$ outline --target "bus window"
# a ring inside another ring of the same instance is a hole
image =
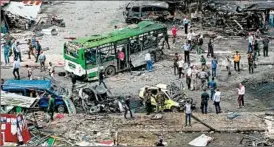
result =
[[[91,64],[95,65],[96,63],[96,50],[94,49],[87,49],[85,53],[86,64]]]
[[[80,57],[78,55],[78,51],[76,46],[75,46],[71,43],[67,43],[64,48],[66,54],[75,58],[76,58]]]
[[[115,53],[114,46],[111,44],[107,44],[102,46],[101,46],[99,50],[98,48],[98,56],[101,61],[101,63],[102,63],[114,60],[115,58]]]

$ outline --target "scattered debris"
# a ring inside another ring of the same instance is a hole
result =
[[[189,141],[189,145],[196,146],[207,146],[207,144],[213,140],[213,138],[205,135],[206,134],[202,134],[202,135],[196,138],[190,142]]]

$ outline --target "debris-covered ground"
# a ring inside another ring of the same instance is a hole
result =
[[[201,89],[195,91],[185,90],[186,94],[193,99],[196,104],[196,108],[193,113],[197,117],[203,122],[218,129],[214,131],[207,127],[197,120],[193,119],[192,127],[183,128],[185,121],[185,117],[183,113],[167,113],[162,116],[164,118],[157,120],[151,120],[151,115],[147,116],[142,113],[146,111],[143,106],[140,106],[139,89],[145,86],[154,86],[159,83],[166,84],[174,83],[179,86],[183,84],[186,88],[186,78],[179,79],[173,72],[173,57],[174,53],[180,53],[183,57],[183,49],[181,48],[186,39],[183,28],[178,30],[178,36],[174,44],[169,40],[172,50],[164,49],[164,57],[161,61],[154,63],[152,72],[147,72],[144,67],[135,68],[132,72],[125,71],[105,80],[106,85],[113,96],[131,96],[136,100],[133,102],[136,107],[132,112],[136,119],[126,121],[120,113],[112,114],[105,113],[100,115],[92,115],[83,113],[79,113],[71,115],[58,113],[54,116],[55,120],[48,123],[46,114],[40,111],[36,115],[35,119],[32,113],[27,114],[26,119],[31,122],[32,126],[28,128],[32,131],[32,137],[46,138],[50,136],[56,138],[55,145],[75,145],[84,146],[116,143],[123,145],[130,145],[153,146],[155,142],[162,138],[169,146],[187,146],[190,141],[203,134],[213,138],[208,146],[245,146],[251,144],[257,144],[267,140],[264,132],[267,132],[267,136],[273,136],[272,119],[272,115],[265,119],[264,111],[273,111],[274,74],[274,42],[270,39],[269,50],[269,57],[259,56],[257,63],[257,68],[254,69],[254,74],[248,74],[247,53],[247,37],[233,36],[238,35],[246,36],[248,31],[253,29],[246,30],[246,25],[241,18],[248,16],[247,11],[242,14],[236,13],[240,7],[234,9],[235,5],[227,5],[221,9],[220,4],[213,6],[209,3],[204,4],[207,16],[202,19],[210,23],[204,25],[202,29],[199,21],[193,21],[192,29],[196,34],[201,33],[205,35],[204,43],[202,47],[206,52],[201,55],[206,56],[207,50],[208,36],[215,36],[214,45],[215,54],[218,60],[217,77],[216,79],[217,85],[221,92],[221,102],[222,114],[215,114],[215,108],[212,101],[209,102],[208,111],[210,114],[202,115],[200,109]],[[42,12],[39,17],[50,17],[56,14],[65,21],[66,27],[49,26],[47,29],[57,29],[57,35],[45,34],[38,36],[45,54],[47,58],[46,62],[53,62],[56,73],[64,72],[63,65],[63,44],[70,38],[86,37],[87,36],[104,32],[112,31],[115,26],[122,27],[127,25],[123,17],[123,12],[128,1],[70,1],[66,2],[55,2],[43,6]],[[27,59],[27,45],[22,44],[23,60],[20,71],[21,79],[28,79],[25,65],[29,65],[33,67],[33,75],[34,79],[42,79],[48,72],[40,72],[38,63],[34,63],[34,59]],[[241,72],[239,73],[232,69],[232,75],[228,76],[225,66],[225,57],[232,57],[236,50],[241,54]],[[246,88],[245,101],[246,106],[238,110],[238,94],[237,87],[241,81]],[[33,32],[29,31],[12,32],[11,35],[18,39],[21,43],[25,43],[27,38],[29,40]],[[1,71],[1,78],[5,79],[13,79],[12,72],[12,63],[4,67],[2,62]],[[72,88],[70,77],[55,75],[56,82],[68,89]],[[190,55],[191,64],[200,67],[200,56],[193,50]],[[90,88],[98,84],[98,81],[88,82],[77,81],[77,86],[85,84]],[[216,9],[220,11],[219,18],[228,17],[227,21],[217,20],[214,16]],[[273,28],[269,28],[267,36],[273,36]],[[37,142],[30,142],[29,145],[39,145],[45,140]],[[208,67],[210,65],[212,58],[206,58]],[[244,140],[243,138],[253,136],[256,141],[249,139]],[[34,127],[37,118],[38,120],[38,125],[41,129]],[[216,27],[214,24],[216,20],[220,24]],[[174,23],[166,22],[169,27]],[[183,16],[178,15],[176,18],[182,19]],[[235,115],[235,118],[229,118],[230,115]],[[167,32],[171,35],[171,28]],[[181,26],[181,22],[175,25]],[[78,91],[73,94],[78,95]]]

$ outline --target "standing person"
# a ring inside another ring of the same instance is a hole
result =
[[[229,56],[227,56],[226,59],[226,68],[228,72],[228,75],[231,75],[231,59],[230,61]]]
[[[189,58],[190,54],[190,43],[188,42],[186,42],[184,46],[184,51],[185,63],[190,63],[190,56]]]
[[[123,69],[124,67],[124,63],[125,55],[123,51],[121,50],[123,49],[119,49],[118,52],[118,57],[119,65],[119,69]]]
[[[173,59],[174,70],[174,74],[175,76],[178,70],[178,65],[179,57],[178,53],[175,53],[175,55]],[[179,74],[179,73],[178,72],[178,74]]]
[[[241,82],[239,85],[239,88],[237,88],[238,92],[238,101],[239,107],[240,109],[242,105],[244,108],[244,102],[245,88],[242,84]]]
[[[206,91],[206,89],[204,89],[204,91],[201,95],[201,106],[202,112],[203,114],[207,114],[207,109],[209,97],[209,95]]]
[[[252,53],[250,53],[248,54],[248,58],[249,72],[251,74],[253,74],[254,68],[253,66],[254,62]]]
[[[263,41],[263,55],[264,57],[268,57],[268,52],[269,40],[266,36]]]
[[[104,87],[107,89],[107,87],[104,81],[105,76],[105,72],[101,69],[99,73],[99,84],[100,86],[103,82]]]
[[[9,54],[10,48],[6,42],[5,41],[3,46],[4,54],[5,64],[6,66],[9,62]]]
[[[172,31],[173,40],[173,44],[174,44],[176,39],[177,33],[177,27],[176,29],[175,25],[173,25],[172,28],[171,32]]]
[[[197,85],[198,79],[197,81],[198,75],[197,77],[198,71],[196,67],[197,66],[193,66],[191,73],[191,90],[197,90],[198,88],[197,89]]]
[[[180,57],[178,63],[177,61],[178,67],[179,80],[182,76],[183,72],[183,62],[184,62],[182,57]]]
[[[28,39],[28,45],[29,49],[28,54],[28,59],[31,59],[31,55],[33,55],[35,58],[35,56],[33,52],[33,48],[32,44],[31,39]]]
[[[125,101],[125,107],[124,118],[127,119],[127,117],[126,117],[128,110],[130,113],[130,117],[133,118],[133,117],[130,105],[130,100],[131,96],[128,96]]]
[[[217,87],[217,85],[215,81],[214,82],[214,77],[212,77],[212,79],[208,84],[208,85],[210,89],[211,94],[210,97],[212,101],[213,99],[213,97],[215,93],[215,91]]]
[[[163,42],[163,49],[164,47],[164,46],[165,41],[168,47],[168,49],[170,49],[169,40],[168,34],[166,32],[165,36],[165,40]]]
[[[214,103],[216,111],[216,114],[221,113],[220,103],[221,93],[218,88],[217,90],[216,88],[216,91],[213,98]]]
[[[191,46],[191,42],[194,36],[193,35],[192,30],[190,30],[190,31],[187,35],[187,41]]]
[[[13,64],[13,74],[15,79],[20,80],[19,67],[20,69],[20,63],[19,59],[15,58],[15,60]],[[17,73],[17,77],[16,75]]]
[[[188,20],[186,16],[183,20],[185,30],[185,34],[189,34],[188,33],[189,20]]]
[[[150,72],[152,71],[152,64],[151,55],[148,51],[145,56],[145,60],[147,63],[147,71]]]
[[[252,49],[254,38],[251,33],[249,33],[248,42],[248,49],[247,53],[253,52],[252,51]]]
[[[260,56],[260,51],[259,44],[257,39],[255,39],[254,44],[254,53],[256,56],[257,59],[257,56]]]
[[[48,96],[48,109],[47,109],[49,116],[50,114],[50,118],[53,122],[54,119],[53,119],[55,108],[55,99],[51,97],[53,96],[49,95]]]
[[[18,42],[17,41],[15,49],[16,55],[16,59],[17,57],[20,61],[21,63],[22,61],[21,54],[21,50],[19,46],[20,43]]]
[[[36,40],[35,47],[37,54],[35,63],[36,62],[37,64],[38,60],[38,59],[40,55],[42,48],[38,40]]]
[[[36,35],[33,35],[31,39],[31,43],[33,48],[35,48],[36,44]]]
[[[218,61],[217,61],[216,57],[214,57],[211,63],[212,71],[212,77],[216,77],[216,73]]]
[[[145,89],[144,97],[145,103],[147,114],[148,116],[152,111],[151,98],[151,94],[149,89],[148,88],[147,86]]]
[[[207,56],[208,58],[210,54],[211,57],[214,57],[214,53],[213,44],[213,40],[210,38],[208,45],[208,51]]]
[[[191,78],[192,70],[193,66],[189,66],[187,70],[186,79],[186,83],[188,87],[189,91],[191,88]]]
[[[205,89],[205,87],[204,87],[208,77],[209,77],[208,73],[206,72],[204,68],[203,68],[201,72],[200,71],[199,76],[201,80],[201,89]]]
[[[185,121],[185,128],[187,126],[187,122],[189,122],[189,126],[191,126],[191,105],[189,101],[190,100],[188,100],[185,105],[185,116],[186,114]]]
[[[51,62],[49,62],[48,73],[49,71],[49,76],[54,79],[54,76],[55,70]]]
[[[161,112],[159,111],[163,112],[165,99],[164,96],[165,95],[162,91],[161,88],[158,88],[158,90],[157,94],[155,98],[157,98],[155,100],[157,104],[156,109],[157,113]]]
[[[46,57],[44,53],[42,51],[38,58],[40,63],[40,70],[42,73],[43,69],[45,72],[45,65]]]
[[[203,55],[201,55],[201,59],[200,59],[202,70],[206,65],[206,60]]]
[[[201,34],[198,40],[198,44],[197,53],[199,56],[202,52],[203,39],[203,35]]]
[[[28,72],[27,76],[28,75],[29,80],[32,80],[33,79],[32,72],[32,68],[28,65],[26,65],[26,67]]]
[[[234,56],[234,67],[235,71],[241,72],[240,71],[240,61],[241,57],[238,51],[236,51],[236,54]],[[237,65],[237,69],[236,67]]]
[[[17,59],[18,58],[16,53],[16,49],[17,43],[15,39],[13,39],[12,41],[12,45],[11,49],[12,47],[12,51],[14,55],[14,62],[16,58]]]

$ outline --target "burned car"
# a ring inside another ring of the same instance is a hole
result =
[[[141,1],[139,2],[131,2],[127,4],[125,9],[126,9],[123,13],[126,23],[137,23],[143,20],[149,20],[164,21],[170,19],[168,18],[172,18],[171,14],[169,10],[169,4],[165,2],[153,2]]]

